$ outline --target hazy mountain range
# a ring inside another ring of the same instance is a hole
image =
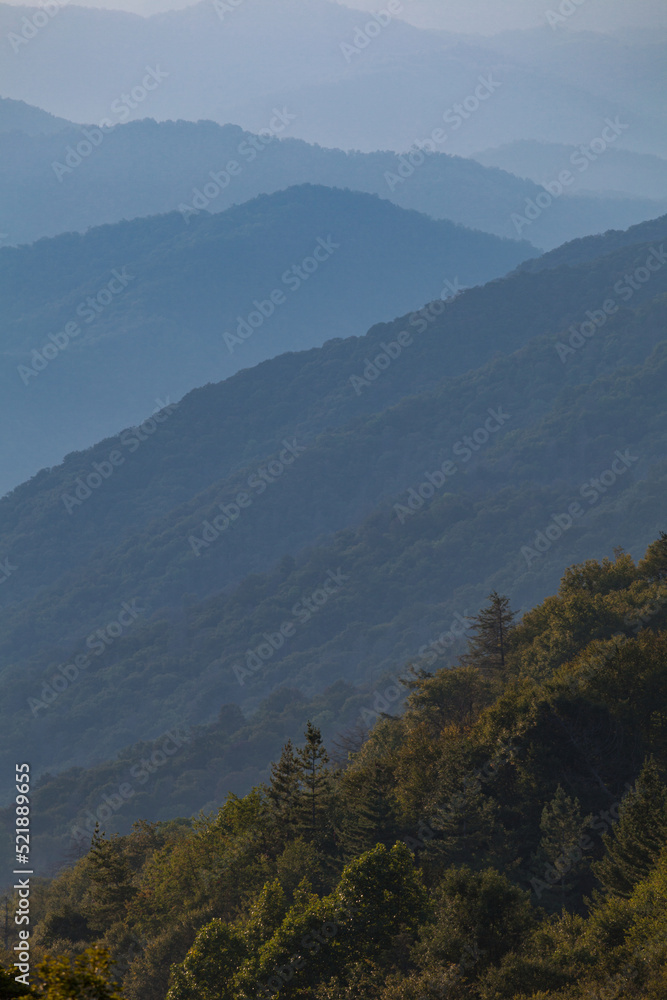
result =
[[[318,346],[331,338],[362,334],[374,321],[389,320],[432,299],[452,296],[462,289],[504,274],[535,253],[531,245],[502,239],[408,211],[371,195],[306,185],[262,197],[213,216],[205,212],[177,213],[92,229],[84,236],[71,234],[0,252],[0,298],[2,302],[2,403],[6,420],[16,424],[18,432],[3,439],[1,488],[5,491],[46,465],[54,465],[70,450],[89,445],[128,423],[144,421],[163,400],[177,401],[186,391],[285,352]]]
[[[651,162],[653,183],[642,196],[640,175],[625,196],[614,187],[608,197],[571,196],[583,171],[571,161],[569,151],[554,159],[554,172],[543,177],[553,195],[545,194],[542,186],[470,160],[441,153],[347,153],[288,138],[295,117],[287,106],[275,110],[272,133],[252,134],[235,126],[210,123],[135,121],[108,131],[74,126],[54,133],[52,117],[44,115],[44,135],[30,134],[41,113],[7,100],[0,102],[0,123],[26,122],[25,133],[13,132],[0,147],[0,216],[4,243],[18,244],[58,233],[181,208],[186,220],[203,211],[216,212],[259,195],[307,182],[374,193],[396,204],[511,239],[524,238],[545,250],[588,233],[620,228],[663,214],[667,206],[659,159],[625,153],[631,164]],[[604,157],[596,157],[585,177],[603,177]],[[563,168],[569,168],[571,177],[565,187],[558,184]]]
[[[487,166],[496,166],[517,176],[528,178],[541,185],[547,184],[558,178],[562,169],[569,169],[572,175],[569,193],[582,192],[608,195],[615,192],[620,196],[662,200],[667,189],[667,161],[660,157],[635,153],[627,150],[608,148],[598,153],[589,146],[578,147],[552,143],[540,143],[524,140],[476,153],[474,159]]]
[[[296,117],[292,134],[312,142],[343,148],[405,150],[444,127],[443,151],[465,155],[518,138],[567,143],[589,142],[599,135],[607,117],[621,116],[628,129],[618,144],[640,152],[665,155],[661,47],[656,43],[583,32],[555,32],[551,26],[487,37],[419,29],[390,14],[366,14],[326,0],[249,0],[235,6],[206,2],[144,18],[127,12],[63,6],[45,24],[34,26],[35,7],[0,6],[0,31],[6,54],[0,66],[0,94],[41,106],[58,116],[81,122],[118,124],[136,118],[211,120],[257,130],[267,127],[275,106],[286,105]]]
[[[248,711],[284,684],[314,698],[334,680],[364,684],[427,653],[436,638],[479,605],[492,586],[507,591],[516,607],[527,608],[549,591],[565,566],[586,553],[604,555],[613,541],[636,553],[660,530],[667,456],[663,406],[666,218],[630,232],[583,241],[500,279],[355,338],[336,340],[304,353],[286,354],[191,394],[140,430],[129,429],[28,482],[0,501],[5,581],[2,588],[6,750],[19,730],[38,770],[99,761],[138,740],[151,740],[170,727],[208,722],[226,701]],[[329,581],[328,598],[318,611],[310,598]],[[284,624],[295,626],[287,642],[274,638]]]

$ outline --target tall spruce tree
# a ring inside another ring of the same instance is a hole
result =
[[[327,766],[329,758],[323,743],[320,730],[308,721],[305,734],[306,741],[304,747],[297,751],[296,757],[299,770],[300,798],[300,828],[304,836],[317,839],[324,833],[328,808],[330,774]]]
[[[300,783],[301,767],[292,743],[289,739],[282,749],[281,756],[278,762],[271,765],[271,779],[267,794],[273,806],[273,811],[279,830],[279,835],[282,841],[286,842],[292,839],[298,826],[301,794]]]
[[[97,823],[95,828],[89,853],[85,859],[87,874],[90,884],[92,918],[98,927],[105,927],[110,923],[123,917],[128,903],[136,896],[137,890],[134,884],[134,874],[123,849],[123,841],[117,836],[108,841]]]
[[[345,798],[346,815],[341,833],[341,838],[346,855],[356,857],[380,843],[390,847],[397,841],[399,832],[393,790],[396,782],[389,769],[379,761],[375,761],[364,772],[350,773],[346,776]]]
[[[627,898],[632,894],[634,887],[651,873],[663,848],[667,845],[667,787],[662,780],[656,762],[651,758],[645,762],[634,788],[625,798],[620,807],[618,822],[611,831],[602,836],[606,851],[603,858],[592,866],[594,873],[608,894]]]
[[[484,671],[495,672],[505,669],[509,637],[515,625],[516,612],[511,611],[509,598],[494,591],[488,597],[489,604],[475,616],[470,618],[473,635],[468,641],[468,651],[462,658],[463,664],[478,667]]]

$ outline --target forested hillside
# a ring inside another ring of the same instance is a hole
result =
[[[198,212],[186,217],[178,213],[99,227],[83,235],[68,234],[28,246],[0,250],[0,295],[3,354],[0,414],[17,424],[17,433],[4,439],[1,450],[0,492],[5,492],[46,466],[53,466],[72,450],[89,446],[133,422],[145,421],[162,400],[176,401],[191,390],[288,351],[321,346],[327,339],[363,334],[371,323],[391,319],[428,301],[505,274],[537,252],[526,241],[506,240],[398,208],[374,196],[306,184],[256,199],[216,215]]]
[[[29,739],[36,773],[99,763],[105,785],[164,733],[208,724],[220,770],[195,766],[184,797],[164,771],[143,814],[133,802],[116,819],[161,818],[173,802],[204,807],[228,781],[241,793],[265,775],[266,759],[288,735],[294,738],[312,702],[327,730],[326,705],[317,701],[334,676],[343,683],[335,699],[371,696],[381,677],[395,675],[408,659],[432,657],[434,641],[480,607],[490,588],[502,589],[524,610],[554,589],[564,564],[607,553],[617,541],[637,556],[663,524],[666,431],[663,401],[665,270],[661,267],[629,298],[620,292],[660,247],[639,243],[586,263],[514,275],[463,295],[404,324],[413,340],[376,376],[372,368],[386,345],[400,342],[401,324],[375,328],[363,339],[341,341],[304,355],[289,355],[190,395],[132,452],[121,436],[44,473],[3,500],[3,550],[14,567],[4,585],[4,754],[19,736]],[[46,806],[35,828],[50,864],[61,855],[73,821],[68,808]],[[45,784],[45,801],[69,787],[75,814],[95,807],[97,782],[67,774]],[[576,338],[568,327],[611,295],[619,302],[595,334]],[[285,702],[271,700],[284,687],[297,690],[294,712],[281,718]],[[92,488],[84,482],[98,466],[109,475]],[[270,726],[250,715],[262,703]],[[468,372],[471,357],[488,362]],[[109,459],[117,450],[125,462],[115,466]]]
[[[221,1000],[275,996],[329,1000],[414,1000],[453,997],[459,1000],[586,1000],[597,995],[656,1000],[665,996],[667,957],[667,678],[667,534],[662,533],[638,563],[618,548],[613,559],[590,560],[566,570],[557,593],[519,618],[507,597],[494,591],[469,623],[467,649],[459,660],[447,653],[429,668],[406,665],[381,704],[352,725],[340,714],[338,738],[325,742],[312,719],[299,740],[286,742],[265,781],[242,798],[230,793],[221,808],[196,818],[137,824],[132,834],[114,839],[95,829],[91,850],[51,882],[43,880],[33,903],[38,921],[32,949],[43,983],[96,984],[98,997],[110,998],[113,977],[127,1000]]]
[[[667,8],[648,0],[619,3],[543,0],[96,0],[0,0],[0,352],[0,798],[0,1000],[667,1000],[667,108],[664,97]]]

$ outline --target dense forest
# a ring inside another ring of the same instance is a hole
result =
[[[442,634],[456,656],[464,650],[455,623],[478,610],[491,589],[509,594],[515,609],[531,608],[556,588],[563,566],[607,553],[618,543],[637,557],[664,524],[665,445],[664,378],[664,303],[667,269],[662,267],[625,302],[617,292],[667,236],[665,219],[632,230],[575,242],[510,275],[355,338],[336,340],[306,353],[288,354],[189,394],[140,440],[131,428],[23,484],[1,501],[0,552],[16,567],[1,588],[4,695],[0,755],[11,765],[17,740],[29,733],[35,779],[35,839],[45,870],[60,863],[74,827],[81,824],[172,732],[188,733],[174,766],[161,767],[114,816],[114,832],[128,833],[134,819],[161,820],[219,806],[228,789],[240,795],[268,778],[267,766],[288,738],[296,742],[310,718],[329,740],[339,718],[351,718],[410,661],[429,667]],[[574,351],[570,326],[610,294],[618,296],[619,310]],[[357,394],[352,382],[403,330],[415,332],[400,356]],[[116,449],[125,462],[80,504],[80,483]],[[112,626],[127,603],[138,617],[104,648],[94,633]],[[306,608],[331,573],[340,580],[315,613]],[[217,538],[206,525],[220,524],[221,504],[235,518]],[[265,642],[284,625],[290,635],[266,655]],[[236,516],[233,505],[244,489],[253,502]],[[6,837],[12,815],[2,809],[0,827]],[[295,461],[271,473],[280,454]],[[67,666],[83,655],[85,668]]]
[[[596,996],[662,1000],[667,988],[667,725],[667,534],[662,533],[638,563],[620,549],[602,561],[590,560],[567,569],[557,593],[519,618],[506,596],[494,592],[468,624],[465,650],[456,658],[444,654],[434,670],[408,663],[396,684],[327,742],[311,719],[297,744],[288,739],[265,781],[240,798],[231,792],[218,810],[159,823],[138,822],[129,835],[110,837],[98,825],[81,857],[36,889],[33,955],[41,974],[31,995],[55,1000],[76,995],[135,1000],[241,1000],[259,997],[380,1000],[581,1000]],[[22,995],[8,977],[0,996]]]

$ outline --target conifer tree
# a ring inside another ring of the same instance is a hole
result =
[[[479,858],[487,856],[494,844],[497,822],[498,807],[495,800],[484,793],[481,783],[476,777],[466,776],[460,784],[459,790],[450,795],[445,803],[434,811],[432,825],[439,833],[439,838],[432,841],[429,850],[436,866],[467,863],[474,866]]]
[[[344,824],[341,837],[346,854],[351,857],[356,857],[380,843],[390,848],[399,838],[399,833],[393,794],[394,780],[388,768],[379,761],[374,761],[365,772],[349,775],[347,783],[347,817]]]
[[[299,750],[296,755],[299,771],[301,827],[304,832],[314,838],[323,832],[328,802],[329,771],[327,765],[329,758],[323,743],[320,730],[308,721],[305,735],[306,741],[304,747]]]
[[[546,878],[547,884],[560,884],[560,910],[564,911],[566,894],[576,886],[577,877],[585,863],[580,841],[591,821],[591,817],[582,818],[578,799],[571,799],[559,784],[553,799],[544,806],[541,817],[540,827],[542,834],[536,861],[539,866],[547,866],[541,873],[541,878]]]
[[[125,914],[126,906],[136,894],[132,869],[122,850],[122,843],[118,837],[108,841],[97,823],[95,828],[90,851],[85,860],[88,871],[88,876],[92,885],[93,913],[96,923],[104,925],[107,921],[119,919]]]
[[[625,797],[620,808],[618,821],[611,832],[604,834],[605,856],[591,867],[607,893],[626,898],[630,896],[637,883],[646,878],[652,871],[662,850],[667,843],[667,788],[661,779],[655,760],[651,758],[645,762],[634,789]]]
[[[298,824],[299,816],[300,790],[300,764],[294,751],[293,743],[289,739],[282,749],[281,756],[278,762],[271,765],[271,781],[268,790],[268,796],[273,806],[274,814],[280,830],[281,839],[287,841],[293,836]]]
[[[476,666],[485,671],[501,671],[505,668],[509,636],[515,625],[516,612],[511,611],[509,598],[494,591],[488,596],[489,604],[480,611],[478,615],[471,618],[473,635],[468,642],[468,650],[462,659],[465,665]]]
[[[659,582],[667,580],[667,533],[661,531],[658,539],[649,546],[645,555],[638,565],[638,569],[641,575],[648,580],[654,582]]]

